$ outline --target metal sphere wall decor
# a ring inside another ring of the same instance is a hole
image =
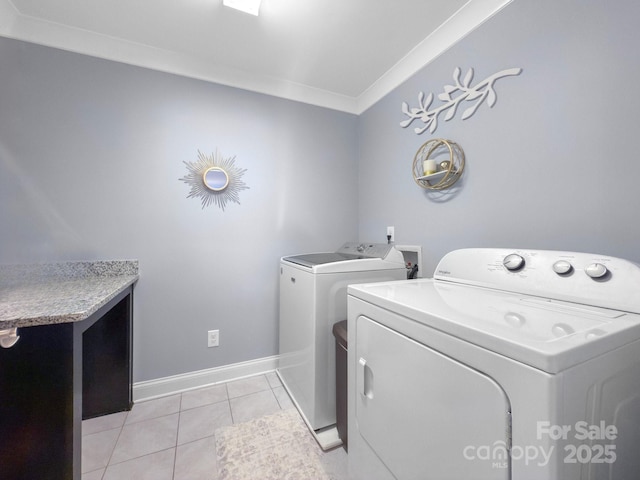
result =
[[[238,192],[249,188],[241,179],[247,169],[239,169],[235,164],[235,157],[224,158],[217,150],[208,156],[198,151],[198,160],[194,162],[184,161],[189,173],[185,176],[179,179],[192,187],[186,198],[201,197],[202,209],[214,203],[224,211],[226,204],[230,201],[240,204]]]

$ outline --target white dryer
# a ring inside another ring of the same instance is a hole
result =
[[[348,307],[349,405],[349,460],[353,478],[410,480],[481,479],[544,480],[628,480],[639,477],[640,462],[640,266],[608,256],[569,252],[497,249],[464,249],[449,253],[439,263],[432,279],[349,286]]]
[[[280,288],[279,363],[277,373],[301,414],[323,448],[329,448],[342,444],[335,429],[336,417],[335,392],[335,342],[332,332],[332,325],[347,318],[347,287],[351,284],[404,279],[407,274],[403,255],[391,245],[348,242],[335,252],[313,253],[282,257],[280,267]]]

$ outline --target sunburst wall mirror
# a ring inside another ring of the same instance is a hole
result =
[[[194,162],[183,161],[188,171],[187,175],[179,179],[192,187],[186,198],[200,197],[203,209],[213,203],[224,211],[226,204],[230,201],[239,204],[239,191],[250,188],[240,179],[247,170],[238,168],[235,164],[235,156],[226,158],[217,151],[207,156],[198,150],[198,160]]]

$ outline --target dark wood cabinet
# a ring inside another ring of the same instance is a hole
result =
[[[132,408],[132,326],[133,286],[129,286],[96,312],[84,320],[77,322],[19,328],[20,339],[12,348],[0,349],[0,477],[4,480],[81,480],[81,420]]]

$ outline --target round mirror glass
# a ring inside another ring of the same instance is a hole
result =
[[[211,190],[215,191],[219,191],[224,190],[228,186],[229,180],[228,174],[222,169],[218,167],[211,167],[205,171],[203,175],[203,179],[205,186]]]

